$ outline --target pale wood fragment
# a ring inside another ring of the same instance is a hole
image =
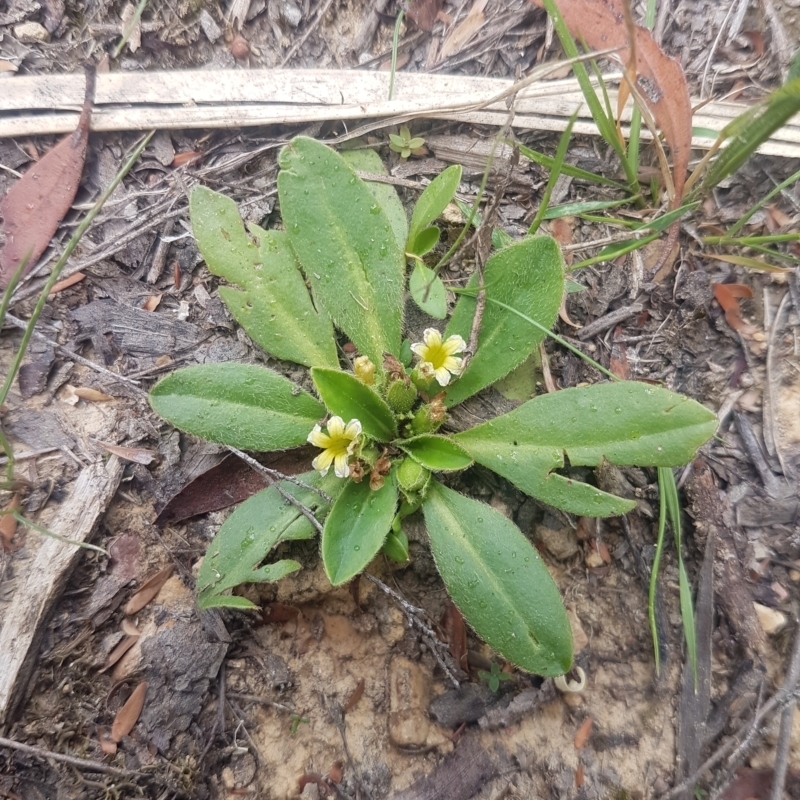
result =
[[[5,610],[0,636],[0,729],[11,722],[13,713],[22,699],[38,653],[38,645],[49,613],[60,595],[73,568],[84,552],[80,546],[43,536],[38,551],[22,577],[10,604]],[[84,468],[76,481],[69,497],[61,506],[49,530],[74,542],[86,542],[119,486],[124,466],[121,460],[114,456],[105,461],[99,461]],[[41,536],[37,532],[28,536]]]

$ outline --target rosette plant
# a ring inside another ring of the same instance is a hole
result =
[[[502,378],[530,356],[556,318],[565,290],[560,247],[548,236],[528,237],[497,250],[487,261],[482,279],[487,298],[474,354],[465,352],[476,310],[477,278],[460,296],[447,322],[432,324],[414,342],[404,339],[404,308],[408,291],[435,320],[447,318],[445,286],[421,258],[439,241],[435,221],[453,197],[461,175],[460,167],[448,167],[420,196],[409,222],[393,186],[362,181],[355,171],[383,172],[379,157],[369,149],[341,154],[310,138],[298,137],[280,152],[278,185],[282,230],[243,225],[234,201],[200,186],[191,193],[190,210],[194,236],[210,271],[228,281],[218,291],[235,318],[269,356],[308,367],[310,379],[303,389],[275,370],[252,364],[225,363],[186,367],[164,378],[151,390],[150,403],[161,416],[185,432],[245,451],[278,451],[310,443],[319,448],[311,472],[270,486],[237,506],[211,542],[196,582],[199,607],[252,608],[250,601],[230,591],[244,582],[274,581],[301,567],[295,560],[268,561],[269,553],[281,542],[312,537],[321,529],[321,557],[331,584],[340,585],[360,574],[381,551],[400,561],[409,556],[402,518],[421,509],[435,560],[450,596],[474,629],[505,659],[534,674],[559,675],[573,662],[570,628],[558,589],[537,551],[514,523],[496,510],[451,488],[450,475],[480,463],[541,502],[579,515],[606,516],[627,513],[634,503],[569,477],[564,467],[597,465],[604,459],[617,465],[676,466],[687,462],[715,430],[715,415],[692,400],[659,387],[635,382],[604,383],[535,397],[514,410],[462,432],[448,433],[448,410]],[[338,346],[347,340],[357,348],[353,360]]]

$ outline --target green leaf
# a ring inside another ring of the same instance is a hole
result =
[[[276,372],[259,366],[229,362],[188,367],[175,371],[157,383],[150,392],[149,401],[155,411],[178,428],[205,439],[247,450],[272,451],[294,447],[305,443],[312,428],[325,414],[325,408],[310,395]]]
[[[397,356],[401,340],[405,266],[403,254],[389,218],[368,187],[353,171],[344,159],[328,147],[310,138],[297,137],[281,151],[278,187],[283,222],[317,302],[327,310],[336,326],[349,336],[358,349],[380,367],[385,351]]]
[[[487,261],[484,271],[484,282],[487,296],[521,311],[549,329],[556,319],[564,291],[564,282],[562,260],[559,246],[550,236],[537,236],[524,238],[497,252]],[[484,311],[476,351],[463,375],[448,387],[446,403],[453,406],[500,379],[525,360],[538,346],[545,335],[525,320],[487,301]],[[459,334],[468,342],[476,305],[475,297],[461,295],[444,336]]]
[[[398,246],[402,251],[405,246],[408,234],[408,221],[405,209],[402,204],[394,186],[384,183],[367,180],[366,185],[385,212],[394,231]],[[362,149],[341,151],[341,156],[353,170],[381,175],[389,175],[387,170],[378,154],[370,148],[360,148]]]
[[[337,370],[314,368],[311,372],[311,377],[324,404],[332,414],[339,416],[347,423],[351,419],[359,419],[365,434],[379,441],[389,441],[397,437],[397,427],[393,413],[385,401],[371,388],[360,381],[352,374]]]
[[[441,279],[430,269],[418,261],[409,279],[409,290],[414,300],[421,310],[436,319],[445,319],[447,312],[446,291]]]
[[[395,515],[398,496],[397,484],[391,475],[378,491],[371,490],[367,479],[359,483],[347,482],[341,494],[334,504],[324,526],[321,550],[324,567],[331,584],[335,586],[345,583],[364,570],[381,549]]]
[[[311,538],[316,532],[310,521],[273,486],[265,489],[249,498],[239,505],[220,528],[210,545],[199,572],[197,582],[198,605],[201,609],[216,606],[252,608],[253,604],[244,599],[222,594],[227,590],[244,583],[275,581],[300,568],[296,561],[284,560],[262,566],[263,561],[277,544],[285,541]],[[320,494],[284,480],[280,486],[322,520],[329,509],[329,504]],[[342,480],[330,476],[323,478],[315,471],[297,477],[302,482],[315,487],[335,497],[344,485]]]
[[[564,390],[532,399],[515,410],[453,437],[476,461],[506,478],[526,493],[549,504],[571,512],[588,516],[606,516],[627,512],[634,504],[594,488],[552,472],[565,466],[565,454],[572,466],[597,466],[604,458],[615,465],[676,466],[691,461],[698,447],[712,436],[716,428],[716,416],[697,402],[664,389],[633,381],[601,384]]]
[[[422,506],[435,562],[451,597],[471,626],[496,651],[522,669],[541,675],[553,676],[565,673],[572,664],[572,637],[568,619],[557,587],[537,552],[514,524],[504,516],[487,505],[459,494],[434,481]]]
[[[190,196],[190,213],[195,239],[210,271],[240,286],[242,290],[229,287],[220,287],[219,293],[234,317],[258,345],[275,357],[307,366],[338,366],[338,361],[333,329],[327,314],[319,315],[315,309],[285,232],[266,231],[252,224],[248,237],[234,200],[203,187],[195,187]]]
[[[455,471],[465,469],[472,465],[473,460],[465,450],[451,439],[442,435],[424,434],[405,440],[398,440],[395,444],[425,468],[434,471]]]
[[[418,256],[422,256],[434,249],[438,243],[441,235],[440,229],[435,226],[430,226],[421,230],[415,238],[413,245],[413,249],[408,252]]]
[[[438,218],[454,197],[461,179],[462,169],[460,165],[452,165],[446,169],[429,184],[420,196],[413,210],[406,250],[413,253],[419,252],[416,243],[418,235],[434,221]]]

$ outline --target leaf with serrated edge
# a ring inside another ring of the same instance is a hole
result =
[[[413,209],[408,238],[407,247],[408,252],[415,252],[415,241],[419,233],[439,217],[455,195],[461,179],[462,169],[460,165],[451,165],[436,177],[423,191]]]
[[[283,221],[299,261],[312,288],[315,301],[326,309],[336,326],[349,336],[358,349],[375,363],[380,371],[385,351],[398,356],[401,339],[405,265],[403,255],[388,217],[367,186],[337,153],[313,139],[298,136],[280,152],[278,190]]]
[[[483,277],[487,299],[482,319],[476,351],[463,375],[447,389],[446,404],[452,407],[503,377],[530,355],[543,339],[544,333],[514,313],[491,302],[495,299],[512,307],[549,329],[556,319],[563,295],[563,262],[558,244],[549,236],[526,237],[499,251],[487,261]],[[457,304],[444,336],[459,334],[468,342],[475,310],[476,300],[463,294]]]
[[[174,372],[157,383],[148,397],[155,411],[178,428],[208,440],[247,450],[270,451],[286,449],[304,444],[313,426],[325,415],[325,408],[310,395],[276,372],[259,366],[228,362],[187,367]]]
[[[332,508],[324,526],[321,549],[325,571],[332,585],[337,586],[350,580],[364,570],[381,549],[395,515],[398,495],[397,486],[393,475],[387,478],[383,486],[376,491],[371,490],[368,479],[357,483],[348,481]]]
[[[409,279],[409,290],[414,300],[421,310],[436,319],[444,319],[447,314],[446,290],[440,277],[423,264],[417,263]]]
[[[202,609],[220,605],[230,605],[228,596],[221,594],[231,588],[249,582],[275,581],[300,568],[298,562],[286,560],[260,566],[271,550],[280,542],[311,538],[316,531],[309,520],[274,487],[268,487],[239,505],[223,524],[210,544],[200,569],[197,581],[198,604]],[[322,521],[329,509],[329,504],[320,494],[285,480],[280,486]],[[315,471],[297,477],[299,481],[319,489],[334,498],[345,484],[342,480],[329,475],[323,478]],[[240,608],[243,601],[237,600]]]
[[[514,524],[503,515],[483,503],[466,497],[433,481],[422,507],[435,562],[451,597],[468,622],[483,639],[502,656],[526,671],[545,676],[563,675],[572,664],[572,640],[569,622],[557,587],[537,552]]]
[[[219,293],[234,317],[258,345],[275,357],[307,366],[338,367],[333,328],[327,314],[318,314],[313,305],[286,233],[281,231],[266,231],[255,225],[249,226],[250,236],[246,232],[234,200],[203,187],[195,187],[190,196],[190,213],[195,239],[210,271],[242,288],[220,287]]]
[[[311,376],[323,402],[331,413],[341,417],[345,423],[354,418],[361,422],[363,432],[379,441],[391,441],[397,434],[396,420],[389,406],[374,390],[357,379],[354,375],[342,371],[315,368],[311,370]]]
[[[390,184],[364,179],[367,186],[387,215],[395,234],[398,245],[402,250],[405,246],[408,234],[408,220],[405,210],[394,186]],[[379,155],[373,150],[369,148],[343,151],[340,154],[353,170],[362,172],[388,176],[388,172]]]
[[[607,494],[595,488],[553,473],[564,466],[564,455],[573,466],[597,466],[604,458],[612,464],[675,467],[691,461],[700,446],[712,436],[716,428],[716,416],[694,400],[656,386],[630,381],[568,389],[534,398],[512,411],[453,437],[476,461],[506,478],[526,493],[549,504],[571,512],[588,516],[606,516],[623,513],[633,507],[633,503]]]
[[[432,434],[425,434],[413,438],[396,441],[396,445],[424,467],[433,471],[456,471],[465,469],[472,465],[473,460],[463,448],[448,437]]]

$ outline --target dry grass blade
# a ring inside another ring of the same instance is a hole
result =
[[[154,599],[160,590],[172,574],[173,568],[171,565],[161,570],[146,581],[142,586],[130,599],[126,605],[124,611],[125,614],[131,616],[137,613],[147,605],[150,601]]]
[[[61,221],[73,203],[80,181],[85,161],[95,88],[95,73],[93,67],[87,67],[85,100],[77,129],[66,137],[35,164],[9,191],[0,205],[0,213],[3,217],[6,242],[0,254],[0,288],[7,286],[13,274],[23,259],[27,258],[26,271],[33,267],[49,244]]]
[[[144,705],[148,684],[145,681],[136,687],[120,710],[116,714],[111,731],[111,740],[116,743],[120,742],[122,738],[129,734],[138,720]]]

